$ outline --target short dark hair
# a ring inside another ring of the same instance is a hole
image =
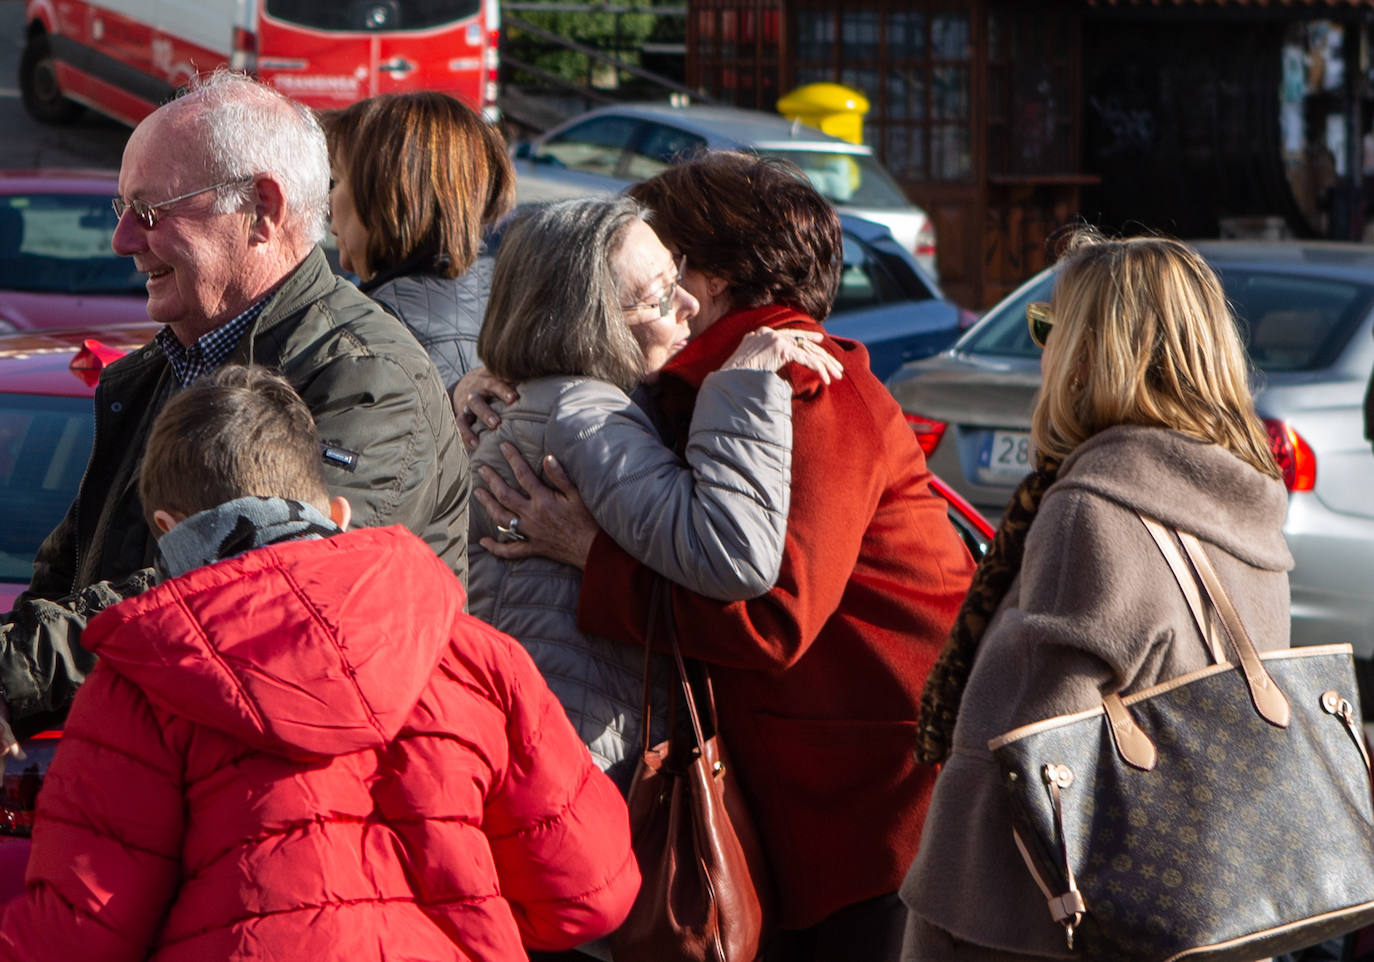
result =
[[[176,511],[187,516],[247,496],[278,497],[304,502],[325,510],[330,498],[321,467],[321,446],[311,412],[286,380],[258,366],[227,365],[203,376],[169,401],[155,419],[147,444],[139,478],[139,494],[150,525],[154,510]]]
[[[376,273],[392,270],[414,260],[423,260],[440,275],[454,278],[468,271],[481,250],[483,231],[510,211],[515,198],[515,176],[501,133],[461,101],[433,90],[373,97],[321,116],[331,160],[347,177],[357,215],[367,232],[366,264]]]
[[[613,261],[634,221],[642,219],[643,209],[628,197],[574,199],[521,210],[504,234],[495,264],[486,313],[477,344],[479,357],[494,375],[514,383],[549,375],[587,376],[610,382],[628,392],[644,377],[643,356],[625,320]]]
[[[629,188],[628,194],[653,211],[651,224],[669,250],[686,255],[688,267],[726,279],[733,305],[742,309],[782,303],[821,321],[827,317],[838,289],[842,264],[842,234],[839,219],[832,205],[816,191],[802,171],[788,161],[735,152],[712,151],[695,156]]]

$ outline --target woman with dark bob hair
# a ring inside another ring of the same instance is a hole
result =
[[[1281,531],[1288,500],[1249,389],[1247,359],[1218,279],[1196,251],[1175,240],[1147,237],[1112,241],[1085,230],[1068,239],[1050,304],[1030,305],[1031,334],[1042,346],[1042,384],[1031,423],[1038,468],[1019,486],[928,685],[919,755],[930,764],[942,763],[918,855],[901,891],[913,913],[903,959],[995,962],[1067,957],[1065,934],[1013,843],[1010,795],[987,742],[1021,726],[1096,707],[1108,693],[1129,694],[1212,664],[1213,657],[1142,514],[1199,538],[1258,650],[1286,648],[1289,642],[1289,552]]]
[[[798,339],[765,329],[747,336],[706,386],[682,459],[663,443],[653,419],[630,398],[642,381],[653,381],[670,358],[685,345],[698,302],[680,285],[679,266],[645,222],[643,208],[624,198],[564,201],[518,214],[502,241],[478,348],[490,371],[518,387],[518,401],[499,406],[500,427],[483,431],[472,458],[484,482],[515,481],[507,451],[541,467],[550,479],[571,478],[594,519],[584,537],[547,557],[502,558],[501,549],[522,543],[524,518],[506,511],[469,513],[469,611],[525,644],[602,769],[625,790],[638,758],[644,660],[641,652],[580,630],[576,624],[581,562],[598,527],[665,577],[715,599],[750,598],[768,591],[778,576],[790,492],[791,388],[773,372],[793,361],[816,368],[824,380],[840,374],[839,365],[818,346],[819,337]]]
[[[756,599],[720,600],[678,585],[670,591],[683,653],[710,663],[721,726],[758,826],[778,891],[779,923],[766,959],[881,962],[898,958],[906,912],[896,892],[916,849],[935,772],[912,758],[920,692],[969,582],[974,565],[948,518],[945,502],[931,490],[925,460],[895,400],[871,373],[863,345],[828,337],[821,326],[837,288],[842,261],[839,217],[794,166],[736,153],[707,153],[631,188],[630,194],[652,211],[651,225],[673,257],[685,259],[682,284],[701,305],[691,322],[693,338],[662,370],[653,393],[667,428],[680,446],[705,400],[710,379],[748,334],[761,326],[787,336],[821,336],[821,346],[843,365],[844,377],[830,383],[794,365],[784,371],[792,385],[792,492],[780,573],[774,588]],[[654,572],[601,532],[584,558],[578,623],[585,632],[643,645]],[[493,488],[531,537],[518,550],[542,550],[542,534],[573,525],[553,491],[525,488],[529,494]]]
[[[331,162],[331,230],[336,239],[342,267],[360,278],[360,289],[405,323],[430,355],[449,391],[477,362],[475,346],[485,308],[493,261],[481,255],[484,233],[510,210],[514,200],[514,173],[500,134],[465,104],[441,92],[421,91],[370,98],[322,116]]]

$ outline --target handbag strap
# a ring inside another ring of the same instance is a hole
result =
[[[1218,636],[1216,624],[1203,602],[1197,579],[1193,574],[1168,529],[1158,521],[1137,511],[1138,516],[1153,538],[1181,589],[1196,625],[1213,658],[1214,663],[1221,664],[1228,662],[1222,641]]]
[[[706,744],[697,701],[680,647],[673,617],[671,592],[663,578],[657,577],[651,587],[649,622],[646,636],[643,681],[641,731],[643,751],[648,752],[651,747],[651,720],[652,658],[655,640],[660,628],[669,639],[678,677],[685,700],[695,742],[694,747],[699,750]],[[713,694],[708,675],[704,687],[713,732],[717,726]],[[670,697],[669,708],[669,739],[673,741],[676,731],[674,706]]]
[[[1221,626],[1239,660],[1240,668],[1246,679],[1252,702],[1260,716],[1278,727],[1287,727],[1291,714],[1287,699],[1264,667],[1259,655],[1211,561],[1197,538],[1190,533],[1172,529],[1188,559],[1194,578],[1187,580],[1171,560],[1172,538],[1155,538],[1186,598],[1189,594],[1188,580],[1194,582],[1192,590],[1196,592],[1196,584],[1200,582],[1213,611],[1219,615]],[[1141,519],[1153,536],[1158,522],[1140,514]]]

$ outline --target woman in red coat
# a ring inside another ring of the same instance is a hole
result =
[[[724,604],[673,586],[674,614],[684,653],[710,663],[721,724],[760,829],[779,896],[780,922],[768,959],[880,962],[898,957],[905,912],[896,894],[919,839],[935,773],[912,757],[922,686],[969,584],[974,565],[930,485],[924,458],[896,402],[871,372],[863,346],[828,337],[821,343],[843,364],[844,376],[828,384],[795,365],[784,368],[794,388],[792,497],[780,577],[772,591],[755,600]],[[629,192],[654,213],[650,223],[673,255],[687,258],[682,283],[700,303],[691,342],[664,367],[654,395],[670,431],[685,439],[698,387],[759,326],[819,332],[840,283],[841,229],[834,210],[791,165],[739,154],[713,152],[669,169]],[[653,574],[601,533],[579,557],[584,567],[579,625],[584,631],[632,643],[643,643]],[[497,548],[509,556],[541,550],[541,511],[557,500],[536,489],[530,499],[493,484],[531,541]]]

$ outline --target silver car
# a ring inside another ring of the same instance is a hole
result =
[[[884,224],[907,251],[911,252],[928,272],[935,274],[936,244],[934,229],[926,213],[911,203],[865,145],[853,144],[769,113],[738,108],[701,105],[625,104],[596,109],[566,122],[533,141],[517,145],[514,156],[520,203],[537,202],[598,192],[617,193],[629,185],[659,173],[674,162],[703,149],[736,149],[791,160],[806,173],[815,187],[841,211]]]
[[[1294,644],[1351,643],[1360,659],[1374,658],[1374,456],[1361,426],[1363,397],[1374,363],[1374,249],[1353,244],[1204,242],[1195,245],[1219,274],[1238,319],[1256,371],[1253,384],[1258,412],[1264,419],[1291,495],[1284,530],[1296,563],[1291,579]],[[989,517],[999,517],[1030,462],[1029,418],[1040,380],[1039,351],[1029,339],[1024,313],[1027,302],[1049,300],[1054,277],[1052,268],[1032,278],[1000,303],[944,353],[905,365],[888,382],[925,447],[931,468]],[[1374,698],[1363,698],[1367,715],[1374,709]]]

